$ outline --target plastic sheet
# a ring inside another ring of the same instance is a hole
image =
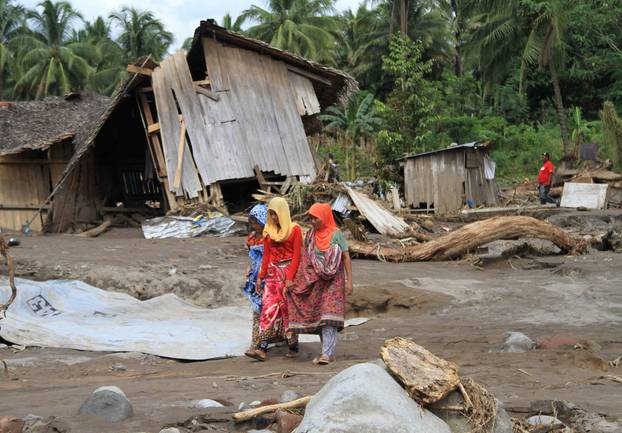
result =
[[[106,291],[75,280],[57,280],[41,282],[16,278],[17,297],[6,313],[6,317],[0,320],[0,336],[10,342],[25,346],[37,346],[99,351],[140,352],[177,359],[200,360],[242,355],[249,344],[252,324],[250,307],[226,307],[214,309],[201,308],[186,302],[171,293],[145,301],[141,301],[126,294]],[[5,302],[11,292],[6,277],[0,280],[0,303]]]
[[[235,227],[235,221],[230,218],[224,216],[220,216],[211,218],[196,218],[176,216],[165,216],[146,220],[142,225],[143,232],[146,239],[184,238],[188,238],[206,235],[211,233],[220,236],[227,236],[236,233]]]

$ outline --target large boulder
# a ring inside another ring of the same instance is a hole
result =
[[[106,386],[96,389],[82,405],[78,413],[86,415],[93,415],[101,417],[108,422],[117,422],[122,421],[133,416],[133,409],[132,405],[125,395],[122,390],[114,386]]]
[[[307,406],[304,417],[296,432],[301,433],[451,433],[449,426],[435,415],[419,406],[397,382],[382,368],[374,363],[357,364],[343,371],[331,379],[312,399]]]

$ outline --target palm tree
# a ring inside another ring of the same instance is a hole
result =
[[[554,98],[557,109],[562,138],[564,156],[569,156],[570,144],[567,117],[563,102],[558,71],[565,49],[565,45],[563,41],[568,23],[569,15],[572,9],[571,0],[541,0],[536,3],[533,18],[529,19],[531,30],[522,54],[520,91],[523,87],[525,71],[528,66],[535,65],[548,69],[554,92]]]
[[[89,87],[101,94],[110,95],[121,81],[127,76],[126,68],[127,60],[123,51],[119,45],[112,38],[111,33],[111,24],[101,16],[96,18],[93,22],[85,22],[84,28],[75,33],[75,37],[78,41],[90,44],[95,48],[97,55],[96,59],[91,64],[96,70],[91,76],[88,83]]]
[[[79,90],[83,88],[93,70],[87,61],[96,58],[96,52],[91,44],[70,41],[74,24],[82,20],[81,15],[68,3],[63,1],[55,2],[47,0],[38,4],[39,10],[32,10],[27,12],[26,17],[31,26],[32,30],[14,37],[9,41],[9,45],[13,47],[17,58],[17,67],[21,68],[22,74],[16,81],[14,88],[15,96],[40,98],[50,95],[61,95],[73,90]]]
[[[4,71],[4,67],[8,58],[11,56],[7,45],[8,40],[13,36],[20,25],[21,25],[25,15],[23,7],[19,5],[14,5],[12,0],[0,0],[0,80],[2,80],[2,76]]]
[[[382,56],[387,52],[389,40],[388,25],[382,12],[379,8],[369,9],[362,3],[355,12],[349,10],[343,13],[339,19],[340,27],[336,52],[338,66],[355,76],[363,88],[378,87],[382,86]]]
[[[268,0],[268,9],[253,5],[242,13],[239,19],[254,21],[256,24],[247,30],[247,34],[265,41],[276,47],[316,60],[330,63],[334,62],[335,35],[338,30],[338,23],[336,17],[329,15],[334,12],[334,0]]]
[[[328,108],[319,117],[324,123],[327,130],[344,134],[345,139],[344,144],[346,156],[346,163],[350,169],[346,168],[351,179],[355,177],[354,169],[356,166],[356,152],[352,148],[357,145],[361,148],[360,151],[370,152],[373,150],[368,148],[369,140],[372,134],[380,128],[383,124],[382,120],[376,109],[376,101],[372,93],[365,91],[360,91],[351,95],[346,105],[335,105]],[[351,153],[351,162],[349,155]]]
[[[148,11],[141,11],[134,8],[123,7],[120,11],[111,14],[110,17],[111,22],[115,23],[120,27],[121,33],[118,38],[117,41],[126,53],[127,61],[134,61],[139,58],[144,56],[151,55],[155,61],[161,60],[166,53],[174,38],[172,34],[166,30],[163,23],[154,17],[153,13]]]
[[[575,4],[572,0],[535,0],[531,2],[516,0],[475,0],[478,11],[486,11],[479,18],[482,24],[473,34],[473,45],[479,57],[484,79],[489,84],[496,81],[507,74],[507,66],[512,64],[509,60],[519,53],[520,67],[519,94],[523,92],[526,71],[533,66],[548,69],[554,93],[554,101],[556,106],[561,132],[564,156],[568,156],[570,142],[566,112],[564,107],[558,70],[561,66],[565,48],[564,39],[569,17]]]
[[[234,21],[231,15],[228,12],[223,18],[223,27],[230,31],[240,33],[242,32],[242,26],[245,20],[245,16],[238,16]]]
[[[439,10],[447,23],[449,32],[452,40],[451,42],[454,67],[454,71],[457,76],[464,76],[464,48],[468,32],[472,26],[473,4],[473,0],[439,0]]]

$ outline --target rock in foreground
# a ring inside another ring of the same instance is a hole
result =
[[[122,390],[114,386],[106,386],[96,389],[82,405],[79,411],[80,414],[89,415],[93,415],[101,417],[108,422],[119,422],[133,416],[133,408],[130,402],[125,395]]]
[[[343,371],[329,381],[313,398],[307,406],[303,420],[297,429],[296,433],[451,433],[448,425],[430,412],[420,407],[385,370],[374,364],[366,363],[353,366]]]

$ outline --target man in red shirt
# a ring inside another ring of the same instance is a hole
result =
[[[552,175],[555,169],[553,164],[550,160],[550,155],[545,152],[542,156],[543,164],[539,171],[538,177],[539,191],[539,196],[541,204],[551,203],[555,204],[559,207],[559,202],[550,196],[549,194],[552,182]]]

